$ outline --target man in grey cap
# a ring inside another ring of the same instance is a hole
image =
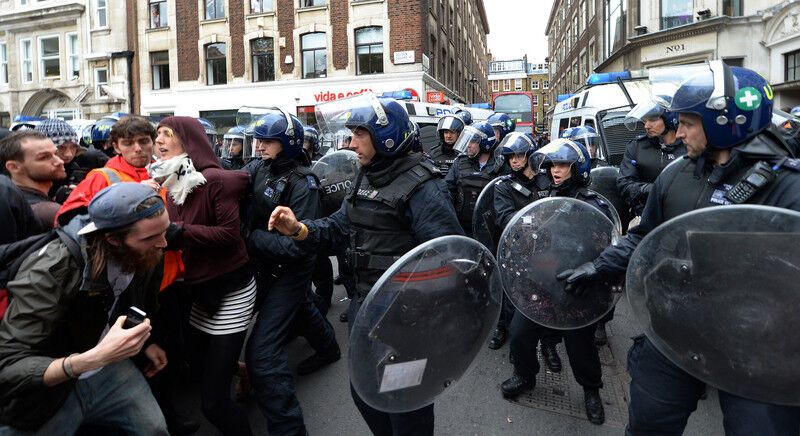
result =
[[[124,327],[126,315],[137,309],[153,313],[162,273],[162,253],[167,244],[165,236],[169,223],[162,199],[149,187],[136,183],[118,183],[100,191],[89,204],[88,215],[78,215],[66,226],[57,230],[58,237],[26,259],[8,287],[13,297],[0,327],[0,434],[74,434],[83,423],[121,428],[125,434],[168,435],[164,418],[142,374],[129,359],[142,351],[150,365],[142,371],[149,378],[167,365],[166,353],[153,341],[159,331],[153,331],[148,317],[135,326]]]

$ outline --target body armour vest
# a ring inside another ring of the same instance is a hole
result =
[[[429,162],[424,160],[418,164],[396,175],[389,184],[379,187],[372,187],[367,178],[363,178],[357,190],[349,195],[346,202],[346,212],[351,225],[349,255],[356,278],[356,289],[359,299],[363,299],[384,272],[400,257],[418,245],[412,233],[410,223],[406,220],[405,209],[408,201],[412,194],[426,181],[440,176],[439,171]]]
[[[454,165],[458,165],[458,190],[456,202],[456,211],[458,218],[464,229],[472,229],[472,216],[479,196],[484,187],[499,174],[496,168],[489,168],[490,162],[481,170],[476,170],[473,166],[473,161],[465,156],[457,159]]]
[[[637,168],[641,182],[652,183],[664,169],[669,164],[686,154],[686,148],[684,144],[679,141],[673,146],[666,147],[663,151],[657,140],[652,140],[646,137],[637,139],[636,169]]]
[[[310,185],[319,186],[315,175],[306,167],[295,165],[274,175],[267,164],[259,168],[254,178],[253,183],[252,216],[251,228],[266,228],[271,213],[278,206],[288,206],[286,197],[295,183],[306,183]],[[317,217],[303,217],[312,219]]]
[[[439,170],[443,174],[447,174],[455,161],[458,154],[450,147],[446,148],[439,142],[436,146],[432,147],[429,156]]]
[[[501,176],[510,184],[514,209],[518,211],[520,210],[529,204],[539,199],[550,196],[548,190],[540,188],[537,184],[536,178],[540,176],[538,174],[532,179],[525,181],[521,178],[514,175]]]

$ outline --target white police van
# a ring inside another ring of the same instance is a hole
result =
[[[624,123],[625,116],[634,105],[649,98],[650,90],[646,72],[640,71],[624,71],[609,73],[597,73],[590,75],[585,86],[575,94],[559,95],[552,113],[550,132],[551,139],[558,138],[562,130],[570,127],[587,126],[594,128],[601,135],[602,143],[598,150],[598,157],[613,165],[617,165],[621,162],[625,148],[632,138],[644,133],[643,126],[639,126],[635,131],[628,130]]]

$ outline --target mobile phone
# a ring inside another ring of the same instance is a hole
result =
[[[122,328],[127,329],[132,328],[140,324],[144,321],[147,316],[145,312],[135,306],[131,306],[128,310],[126,315],[126,319],[123,324]]]

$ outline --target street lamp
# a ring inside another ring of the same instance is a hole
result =
[[[472,86],[472,96],[471,103],[475,103],[475,85],[478,81],[475,77],[474,75],[471,75],[469,80],[468,81]]]

